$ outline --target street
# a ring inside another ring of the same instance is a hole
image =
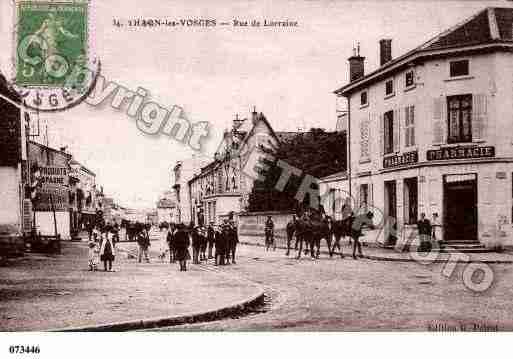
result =
[[[219,271],[234,277],[241,277],[260,284],[266,288],[270,301],[260,313],[252,313],[244,317],[159,329],[165,331],[210,330],[216,331],[275,330],[310,331],[395,330],[407,330],[426,331],[438,327],[472,330],[477,326],[482,330],[511,330],[513,326],[513,315],[511,311],[513,268],[509,265],[492,265],[497,283],[484,293],[473,293],[464,286],[460,278],[461,271],[456,271],[449,280],[441,275],[443,264],[422,265],[414,262],[394,262],[330,258],[325,255],[317,260],[287,258],[283,250],[278,249],[274,252],[265,252],[263,247],[239,245],[239,255],[237,264],[223,267],[211,267],[211,271]]]

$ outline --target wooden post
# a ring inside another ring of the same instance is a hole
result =
[[[53,214],[54,224],[54,232],[56,237],[58,236],[57,223],[56,218],[56,214],[53,201],[53,196],[51,194],[49,195],[50,199],[51,209]]]

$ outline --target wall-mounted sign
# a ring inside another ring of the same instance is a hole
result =
[[[39,168],[41,183],[41,188],[38,189],[36,197],[34,201],[34,210],[39,211],[51,211],[53,206],[54,211],[67,211],[69,207],[68,169],[64,167],[50,166],[43,166]]]
[[[414,164],[418,162],[418,152],[416,151],[411,151],[413,152],[402,153],[404,154],[385,157],[383,159],[383,168],[389,168],[394,167]]]
[[[436,150],[427,150],[427,161],[443,160],[460,159],[485,158],[495,157],[495,148],[492,146],[456,146],[458,147],[443,148]]]

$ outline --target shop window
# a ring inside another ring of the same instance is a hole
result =
[[[471,142],[472,140],[472,95],[459,95],[457,96],[451,96],[447,98],[448,118],[448,143]]]
[[[384,134],[383,132],[384,138],[384,152],[385,154],[389,154],[394,152],[394,115],[393,111],[389,111],[384,114],[383,123],[384,121]]]
[[[459,60],[457,61],[451,61],[450,64],[450,77],[454,77],[465,76],[469,75],[469,61],[467,60]]]
[[[404,180],[404,218],[406,224],[414,224],[417,222],[418,214],[418,181],[416,177],[414,178],[408,178]]]

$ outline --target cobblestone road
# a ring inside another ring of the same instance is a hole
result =
[[[325,256],[319,260],[303,259],[299,261],[285,256],[283,251],[265,252],[262,247],[240,246],[238,265],[211,269],[222,271],[232,276],[240,276],[266,286],[272,302],[266,308],[267,312],[251,314],[242,318],[168,328],[162,330],[363,330],[428,330],[430,325],[465,326],[466,331],[474,329],[474,324],[483,329],[513,330],[513,314],[511,300],[513,296],[513,264],[492,265],[497,282],[485,293],[475,293],[466,288],[461,279],[462,268],[458,268],[450,279],[441,275],[443,264],[422,265],[414,262],[408,263],[345,259],[330,259]]]

